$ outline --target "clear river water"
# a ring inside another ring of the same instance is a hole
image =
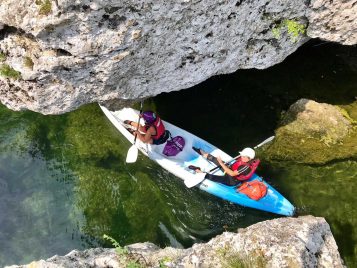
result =
[[[281,216],[234,205],[203,192],[196,188],[187,189],[181,180],[170,174],[141,154],[135,164],[126,164],[125,159],[129,144],[109,122],[96,104],[90,104],[67,114],[56,116],[46,116],[31,112],[14,112],[0,105],[0,266],[27,263],[38,259],[67,254],[70,250],[111,245],[102,239],[103,234],[110,235],[123,245],[138,242],[150,241],[161,246],[188,247],[197,242],[206,241],[226,230],[232,231],[262,221],[276,218]],[[247,146],[253,146],[273,134],[282,112],[302,97],[343,106],[355,102],[357,94],[357,46],[346,47],[320,42],[311,42],[301,48],[282,63],[265,70],[240,70],[233,74],[214,77],[191,89],[159,95],[146,101],[145,105],[157,110],[161,117],[203,138],[232,155]],[[297,207],[297,215],[311,215],[327,218],[343,259],[349,267],[357,267],[357,157],[320,166],[300,165],[290,162],[262,163],[257,172]]]

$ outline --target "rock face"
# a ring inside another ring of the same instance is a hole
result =
[[[79,267],[125,267],[130,262],[139,263],[145,267],[162,267],[160,264],[166,267],[222,267],[232,264],[244,263],[253,267],[311,267],[338,268],[344,266],[339,254],[338,249],[327,222],[322,218],[310,216],[295,218],[283,218],[257,223],[245,229],[239,229],[237,234],[226,232],[214,238],[206,244],[196,244],[190,249],[179,249],[169,248],[161,249],[150,243],[139,243],[128,246],[129,253],[120,255],[116,254],[114,249],[92,249],[81,252],[75,250],[64,256],[55,256],[45,261],[43,260],[20,266],[9,266],[9,268],[22,268],[36,267],[40,268]]]
[[[307,16],[309,21],[308,34],[311,37],[315,37],[348,45],[352,45],[357,43],[357,0],[351,1],[338,1],[316,0],[311,2],[310,10]]]
[[[302,0],[214,1],[163,1],[83,0],[79,1],[61,0],[2,0],[0,6],[0,99],[2,103],[15,110],[28,109],[46,114],[56,114],[70,111],[85,103],[118,99],[123,100],[143,98],[161,93],[187,88],[197,84],[214,75],[234,72],[238,69],[255,68],[266,68],[282,61],[310,38],[304,32],[312,36],[348,44],[356,43],[355,25],[356,1],[343,1],[343,4],[327,1],[306,1]],[[340,7],[350,7],[350,11],[343,10],[339,11]],[[337,27],[331,29],[331,18]]]
[[[301,99],[292,105],[283,117],[280,123],[280,127],[276,131],[276,137],[273,144],[265,150],[268,159],[285,160],[291,160],[302,163],[318,164],[322,164],[335,159],[345,159],[355,157],[357,154],[356,142],[357,138],[356,128],[357,118],[351,118],[356,116],[357,103],[356,101],[350,110],[351,117],[347,111],[340,107],[305,99]]]

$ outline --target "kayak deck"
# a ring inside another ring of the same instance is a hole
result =
[[[232,157],[206,141],[184,130],[175,126],[163,120],[166,129],[170,131],[172,137],[181,136],[185,139],[185,145],[182,152],[172,157],[168,157],[162,153],[164,148],[165,144],[159,145],[153,145],[145,144],[137,139],[136,144],[139,150],[145,155],[176,176],[184,180],[196,179],[193,171],[188,169],[188,165],[194,165],[200,167],[202,171],[207,172],[216,166],[215,165],[192,150],[192,146],[200,148],[214,156],[220,156],[223,161],[230,161]],[[234,203],[240,205],[266,211],[288,216],[292,216],[295,209],[293,205],[277,191],[255,173],[249,181],[257,179],[264,182],[268,189],[266,196],[256,201],[243,194],[236,191],[236,186],[230,186],[204,179],[199,185],[200,189],[218,197]],[[131,120],[137,123],[138,117],[138,111],[130,108],[125,108],[118,111],[112,112],[101,106],[102,110],[118,130],[133,144],[134,137],[126,128],[123,120]],[[212,174],[219,175],[223,175],[222,169],[216,169]]]

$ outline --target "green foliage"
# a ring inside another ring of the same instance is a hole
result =
[[[0,61],[5,61],[6,59],[6,55],[4,53],[0,52]]]
[[[26,55],[23,59],[24,66],[28,68],[33,69],[34,63],[32,59],[30,58],[32,57],[27,56]]]
[[[35,3],[35,4],[39,6],[39,14],[42,15],[47,15],[51,13],[52,9],[52,4],[50,0],[36,0]]]
[[[115,247],[116,253],[120,256],[128,254],[128,249],[125,247],[120,246],[120,244],[113,238],[105,234],[104,233],[103,238],[111,242],[114,247]]]
[[[4,64],[0,66],[0,75],[6,77],[10,78],[17,79],[21,78],[21,76],[20,72],[17,71],[11,67],[7,64]]]
[[[159,260],[159,268],[165,268],[170,267],[168,266],[164,263],[170,262],[173,260],[169,257],[164,257],[163,259]]]
[[[123,247],[113,238],[105,234],[104,233],[103,238],[111,242],[115,248],[117,255],[122,258],[119,260],[125,263],[126,263],[126,268],[143,268],[143,265],[137,260],[133,259],[133,254],[130,254],[130,253],[127,248],[128,247]]]

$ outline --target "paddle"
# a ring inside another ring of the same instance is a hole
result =
[[[254,147],[254,149],[258,148],[267,143],[271,141],[276,137],[274,136],[272,136],[268,138],[259,144]],[[240,158],[240,154],[230,160],[226,162],[224,162],[225,165],[229,164],[233,161],[237,159],[239,156]],[[221,167],[219,166],[217,166],[213,168],[207,173],[211,173],[211,172],[216,170],[217,169]]]
[[[132,146],[129,149],[127,154],[126,161],[128,163],[132,163],[136,162],[138,155],[138,149],[136,145],[136,143],[137,135],[135,135],[134,141]],[[143,102],[141,101],[140,108],[139,117],[138,119],[136,131],[138,131],[140,124],[140,120],[142,112]]]
[[[197,185],[202,182],[205,178],[205,174],[208,173],[210,173],[215,170],[219,168],[220,168],[220,166],[216,166],[216,167],[212,169],[207,172],[200,173],[196,173],[194,178],[191,178],[184,180],[184,185],[185,183],[186,187],[191,188]],[[274,136],[272,136],[268,138],[254,147],[254,149],[258,148],[267,143],[271,141],[276,137]],[[240,154],[230,160],[225,162],[224,164],[226,165],[237,159],[240,155]]]

